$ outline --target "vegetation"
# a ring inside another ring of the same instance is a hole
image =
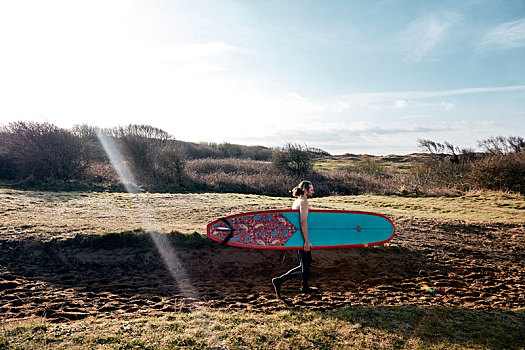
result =
[[[492,155],[475,164],[472,169],[468,177],[470,181],[475,187],[496,190],[512,191],[518,193],[525,193],[525,151],[520,151],[519,153],[499,154]]]
[[[283,171],[293,175],[303,176],[308,174],[312,171],[314,163],[312,155],[307,148],[297,144],[292,144],[288,143],[283,149],[275,151],[273,155],[273,166],[279,171]]]
[[[379,157],[350,155],[332,156],[321,150],[295,144],[287,144],[284,148],[272,149],[260,146],[245,146],[226,143],[189,143],[176,140],[165,131],[146,125],[131,125],[104,130],[83,124],[67,131],[50,124],[17,122],[0,128],[0,180],[4,185],[21,188],[79,190],[111,190],[122,191],[127,182],[136,183],[141,189],[152,192],[208,191],[287,196],[294,184],[306,178],[315,181],[318,195],[382,194],[425,195],[457,194],[462,192],[483,189],[521,193],[525,193],[525,141],[519,136],[489,138],[477,142],[484,152],[475,152],[471,149],[460,149],[447,142],[441,143],[430,140],[419,140],[419,145],[425,153],[417,155]],[[102,146],[101,135],[108,139],[113,146]],[[123,168],[134,177],[123,176]]]
[[[291,204],[291,194],[288,198],[243,194],[224,193],[180,194],[143,193],[136,194],[96,192],[43,192],[7,189],[0,189],[0,211],[4,224],[10,226],[5,230],[13,235],[18,232],[38,233],[39,239],[44,240],[71,238],[80,232],[84,235],[110,234],[106,239],[111,240],[115,233],[125,231],[119,237],[125,238],[131,235],[136,236],[129,240],[146,239],[141,228],[148,231],[169,232],[175,228],[183,233],[205,232],[208,223],[222,216],[255,210],[288,208]],[[471,192],[459,197],[430,197],[362,195],[313,198],[311,204],[313,208],[324,209],[356,210],[376,212],[389,216],[432,218],[444,220],[460,220],[470,222],[489,222],[525,224],[525,197],[515,194],[479,192]],[[155,220],[154,224],[140,217],[142,213]]]
[[[55,324],[40,320],[15,321],[4,325],[0,328],[0,349],[78,348],[82,349],[101,348],[126,349],[174,349],[182,348],[205,349],[360,349],[364,348],[383,349],[401,348],[412,349],[522,349],[525,314],[523,310],[513,311],[482,311],[437,307],[417,307],[413,306],[385,307],[353,306],[336,311],[316,312],[284,311],[273,314],[263,314],[251,312],[227,312],[197,311],[189,313],[170,314],[162,317],[125,320],[88,319],[64,324]]]
[[[525,141],[522,137],[513,136],[506,138],[502,136],[479,141],[478,145],[484,148],[484,152],[476,153],[471,149],[460,149],[447,142],[440,143],[429,140],[419,140],[420,147],[431,154],[431,158],[414,166],[412,172],[415,183],[415,193],[420,188],[436,187],[449,188],[463,191],[471,189],[485,189],[525,193]]]
[[[66,130],[47,123],[42,124],[18,122],[0,129],[0,178],[7,179],[68,180],[78,177],[85,168],[85,160],[83,159],[82,144],[79,139]]]
[[[314,311],[290,309],[268,313],[247,310],[237,311],[217,311],[190,307],[184,312],[175,313],[167,312],[160,316],[134,319],[89,317],[79,321],[55,322],[40,317],[28,319],[3,321],[0,326],[0,349],[78,348],[147,349],[197,348],[208,349],[371,349],[522,349],[525,319],[524,309],[506,310],[482,310],[437,306],[409,305],[396,306],[352,305],[331,311]],[[186,227],[188,232],[204,232],[205,224],[221,215],[261,208],[281,208],[290,204],[290,199],[240,194],[158,194],[37,192],[0,189],[0,209],[7,233],[32,232],[32,236],[62,235],[42,243],[46,247],[59,247],[64,250],[78,245],[96,249],[102,247],[109,250],[151,244],[148,232],[142,229],[124,228],[125,224],[134,227],[140,219],[124,220],[145,209],[144,203],[155,202],[147,212],[162,224],[166,224],[165,233],[173,227]],[[329,208],[371,210],[385,214],[409,216],[525,223],[523,196],[505,193],[472,192],[459,197],[415,197],[367,195],[312,198],[312,207]],[[177,246],[198,247],[208,244],[201,234],[196,233],[185,235],[172,231],[168,236]]]

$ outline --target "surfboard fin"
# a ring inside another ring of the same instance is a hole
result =
[[[233,236],[235,230],[231,225],[229,221],[224,218],[219,218],[219,220],[226,224],[229,227],[227,228],[221,228],[218,230],[223,231],[229,231],[228,235],[227,235],[221,243],[221,245],[226,245],[228,242]]]

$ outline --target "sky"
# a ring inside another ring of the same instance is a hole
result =
[[[159,0],[45,0],[0,1],[0,125],[21,121],[48,122],[67,129],[79,124],[107,127],[135,124],[146,124],[165,130],[178,140],[197,142],[220,142],[277,147],[292,143],[323,149],[333,154],[349,153],[384,155],[418,153],[418,139],[427,139],[477,149],[477,141],[494,136],[525,136],[525,0],[407,1],[357,1]]]

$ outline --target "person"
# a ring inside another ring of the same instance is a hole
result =
[[[282,284],[286,281],[297,276],[301,275],[302,279],[302,284],[301,291],[304,293],[312,293],[315,289],[308,286],[309,273],[312,260],[311,249],[312,251],[312,246],[309,240],[308,231],[308,224],[307,220],[309,209],[308,199],[314,195],[314,187],[310,181],[303,181],[291,191],[296,198],[291,208],[299,211],[300,219],[300,228],[304,241],[303,250],[298,250],[297,255],[299,262],[299,266],[295,267],[284,274],[278,277],[273,278],[272,281],[277,297],[282,298],[280,293]]]

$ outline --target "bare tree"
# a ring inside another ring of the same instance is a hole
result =
[[[525,148],[525,141],[522,137],[516,136],[509,136],[507,140],[509,146],[514,153],[518,153],[524,150]]]
[[[503,136],[490,137],[492,138],[484,139],[478,142],[478,146],[483,148],[485,152],[494,155],[498,154],[517,153],[522,152],[525,148],[525,141],[522,137],[518,136],[503,137]]]
[[[446,147],[444,144],[430,140],[426,139],[418,139],[419,148],[435,156],[442,156]]]
[[[3,139],[1,149],[16,169],[16,178],[21,180],[31,176],[39,180],[69,180],[75,178],[81,174],[85,168],[82,145],[79,139],[69,131],[48,123],[22,122],[16,122],[2,128]]]

